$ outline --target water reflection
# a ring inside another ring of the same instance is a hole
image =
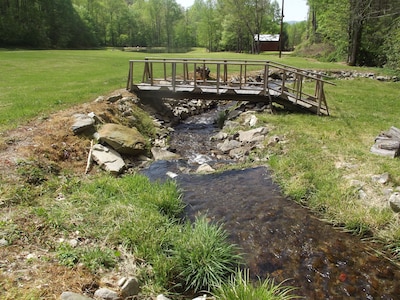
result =
[[[215,221],[222,222],[230,234],[230,239],[244,250],[247,265],[253,278],[259,277],[264,278],[269,275],[280,281],[289,279],[287,283],[299,288],[298,293],[308,299],[400,299],[400,271],[382,258],[377,258],[357,237],[336,230],[329,225],[317,219],[306,209],[284,198],[269,176],[266,168],[260,167],[252,169],[225,172],[220,174],[204,175],[179,175],[178,181],[184,192],[184,200],[187,204],[186,213],[192,220],[198,213],[205,214]]]

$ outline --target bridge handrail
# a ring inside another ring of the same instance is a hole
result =
[[[159,80],[163,80],[154,78],[153,67],[153,63],[158,64],[163,64],[164,80],[169,82],[174,92],[179,88],[192,84],[194,88],[215,83],[217,94],[223,89],[239,89],[248,88],[248,75],[256,70],[248,70],[248,66],[261,66],[263,73],[261,82],[250,82],[254,86],[262,86],[259,91],[265,95],[269,95],[271,89],[282,96],[293,97],[296,101],[314,101],[318,107],[318,115],[323,103],[327,109],[324,88],[324,83],[335,85],[335,83],[323,79],[325,75],[311,71],[306,70],[271,61],[263,60],[216,59],[192,58],[162,58],[154,57],[129,61],[129,72],[128,76],[127,89],[134,90],[138,86],[134,83],[133,68],[136,63],[144,64],[144,69],[141,83],[160,86],[166,85]],[[239,66],[240,70],[239,81],[228,81],[228,66]],[[315,82],[314,96],[303,91],[303,84],[304,78]],[[278,69],[283,79],[279,82],[275,82],[271,87],[269,83],[273,81],[269,77],[270,68]],[[205,67],[211,65],[217,65],[216,79],[210,79],[205,76]],[[294,75],[293,86],[286,85],[288,74]],[[183,81],[181,75],[177,74],[177,66],[183,65]],[[193,78],[189,78],[189,65],[193,65]],[[201,79],[197,78],[196,73],[199,74],[198,67],[203,66],[200,71]],[[236,87],[231,87],[227,85],[234,85]],[[167,71],[169,77],[167,78]]]
[[[167,58],[151,57],[147,57],[142,60],[130,60],[137,62],[148,62],[183,63],[195,63],[199,62],[213,64],[218,64],[241,65],[254,65],[252,66],[261,65],[265,65],[265,64],[297,74],[306,76],[312,79],[319,80],[323,81],[325,83],[336,86],[336,84],[330,81],[322,79],[321,77],[329,78],[334,79],[333,77],[316,72],[295,67],[284,64],[278,62],[267,60],[255,60],[251,59],[247,60],[235,59],[226,59],[204,58]]]

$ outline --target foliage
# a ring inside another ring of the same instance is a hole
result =
[[[230,280],[218,286],[213,292],[216,299],[227,300],[257,300],[261,299],[266,300],[281,300],[296,299],[299,298],[291,293],[296,289],[284,286],[283,283],[277,285],[273,280],[268,278],[263,281],[259,280],[256,284],[250,283],[249,270],[237,270],[233,275],[232,273]]]
[[[232,38],[239,41],[234,43],[236,51],[248,50],[253,44],[253,35],[257,32],[276,33],[279,24],[276,16],[279,9],[277,3],[268,0],[256,1],[238,1],[233,5],[227,0],[198,0],[188,9],[183,8],[174,0],[148,0],[132,1],[116,0],[112,1],[102,0],[57,0],[50,3],[46,0],[33,0],[35,1],[13,2],[6,1],[0,4],[0,46],[7,47],[63,48],[86,48],[102,46],[123,47],[133,47],[140,46],[149,49],[163,47],[168,53],[180,49],[186,50],[196,46],[207,47],[209,51],[226,50],[232,47],[226,44],[226,37],[229,33]],[[220,24],[226,23],[230,20],[234,20],[233,28],[221,27]],[[220,39],[225,34],[225,40]]]
[[[334,46],[334,52],[328,55],[330,60],[336,59],[339,60],[346,59],[349,65],[381,66],[385,65],[388,59],[392,56],[392,52],[397,53],[398,49],[382,46],[394,36],[391,32],[394,20],[400,15],[398,8],[400,4],[398,0],[385,1],[379,0],[364,1],[362,0],[354,0],[350,1],[344,0],[333,1],[327,0],[308,0],[308,4],[310,8],[309,32],[308,39],[311,43],[319,43],[324,42]],[[387,51],[391,48],[391,52]]]
[[[73,7],[71,0],[56,0],[52,1],[42,0],[33,0],[31,1],[2,1],[0,5],[0,46],[8,46],[46,48],[82,48],[95,46],[92,36],[84,25]]]
[[[393,23],[390,29],[390,32],[388,38],[385,42],[385,51],[387,54],[387,66],[394,69],[399,70],[400,70],[400,51],[397,50],[400,49],[400,17],[393,22]]]

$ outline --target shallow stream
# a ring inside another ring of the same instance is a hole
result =
[[[145,173],[152,179],[167,179],[167,172],[177,174],[175,178],[183,191],[183,200],[187,204],[186,215],[193,220],[197,214],[205,214],[214,221],[221,222],[229,233],[231,241],[240,246],[245,254],[245,262],[252,278],[264,279],[268,276],[273,278],[278,282],[285,281],[286,285],[295,286],[297,295],[310,299],[400,299],[400,270],[382,257],[377,256],[371,245],[350,234],[345,233],[318,219],[307,209],[283,197],[279,189],[272,181],[269,170],[265,167],[229,171],[205,175],[188,174],[187,170],[207,161],[210,165],[231,162],[227,161],[217,161],[212,154],[213,146],[209,138],[218,131],[212,124],[216,113],[194,117],[176,127],[170,143],[185,159],[177,161],[157,161]]]

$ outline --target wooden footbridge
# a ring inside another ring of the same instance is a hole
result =
[[[130,60],[127,86],[128,90],[137,94],[139,98],[156,99],[168,98],[177,99],[208,99],[276,103],[290,110],[304,110],[320,115],[330,115],[325,95],[324,84],[334,84],[331,82],[324,80],[322,75],[317,73],[308,71],[274,62],[257,60],[227,60],[205,59],[176,59],[148,58],[143,60]]]

